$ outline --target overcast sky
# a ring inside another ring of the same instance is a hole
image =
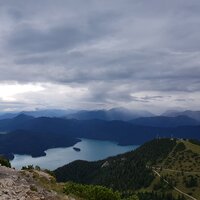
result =
[[[25,110],[40,108],[52,108],[97,109],[123,106],[132,109],[141,109],[156,112],[161,112],[168,109],[189,109],[198,110],[200,103],[200,0],[55,0],[0,0],[0,111]]]

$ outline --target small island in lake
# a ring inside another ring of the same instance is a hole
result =
[[[82,151],[81,150],[80,148],[74,147],[73,148],[74,150],[78,152]]]

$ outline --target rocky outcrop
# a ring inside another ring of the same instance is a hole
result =
[[[53,190],[45,188],[45,187],[38,183],[36,178],[34,177],[39,177],[46,180],[47,182],[52,180],[52,177],[44,172],[40,171],[36,172],[31,172],[27,171],[20,170],[20,171],[2,166],[0,166],[0,199],[3,200],[75,200],[75,199],[59,194]],[[36,176],[36,173],[37,173],[38,176]]]

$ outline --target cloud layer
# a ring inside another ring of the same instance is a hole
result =
[[[5,87],[5,83],[12,85],[23,85],[34,84],[43,88],[43,91],[29,91],[22,94],[15,94],[11,97],[13,108],[22,109],[39,107],[82,108],[97,108],[119,106],[125,106],[131,108],[141,108],[157,111],[172,108],[198,109],[200,98],[200,81],[199,77],[200,71],[200,4],[198,0],[166,1],[154,0],[150,1],[142,0],[100,0],[57,0],[56,2],[52,0],[34,1],[18,0],[5,1],[1,0],[0,6],[0,84]],[[11,109],[9,99],[1,98],[0,109]]]

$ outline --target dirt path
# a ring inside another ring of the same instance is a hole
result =
[[[195,174],[199,174],[200,172],[199,170],[199,172],[191,171],[187,171],[175,170],[164,168],[162,168],[162,170],[167,171],[173,172],[177,172],[181,173],[184,172],[182,173]]]
[[[188,197],[189,198],[193,200],[199,200],[195,198],[190,195],[189,195],[186,193],[173,186],[172,186],[174,190],[175,190],[181,194]],[[154,169],[153,168],[153,172],[160,177],[162,176]],[[166,179],[162,179],[165,180],[163,181],[170,185],[168,181]]]

